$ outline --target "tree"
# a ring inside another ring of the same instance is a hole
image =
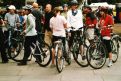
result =
[[[25,0],[3,0],[3,4],[4,6],[9,5],[15,5],[17,9],[18,8],[21,8],[24,4],[25,6]],[[18,4],[19,4],[19,5],[18,6]]]

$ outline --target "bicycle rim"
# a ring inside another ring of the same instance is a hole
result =
[[[117,60],[119,55],[119,47],[118,40],[117,42],[114,38],[112,41],[111,39],[111,43],[112,53],[112,61],[114,64]]]
[[[91,67],[95,69],[99,69],[103,67],[106,62],[106,53],[107,53],[103,44],[101,43],[94,43],[90,45],[87,51],[87,56],[86,54],[87,60],[88,62]]]
[[[38,62],[39,66],[45,67],[49,65],[51,61],[52,56],[52,52],[50,46],[44,42],[43,43],[39,43],[39,49],[40,47],[39,54],[40,52],[39,56],[36,57],[39,57],[35,59],[37,59],[37,64]]]
[[[85,48],[87,47],[83,46],[82,48],[83,52],[83,55],[82,54],[80,50],[80,48],[79,43],[75,43],[74,47],[73,48],[73,55],[74,59],[78,65],[82,66],[83,67],[87,67],[88,65],[88,63],[86,57],[83,59],[82,55],[83,56],[87,56],[86,55],[86,49]]]
[[[8,49],[8,54],[10,58],[11,59],[17,62],[20,62],[23,58],[23,42],[18,42],[14,41],[15,44],[16,42],[16,46],[13,45],[13,42]]]
[[[58,48],[57,52],[56,56],[57,54],[56,59],[56,67],[59,73],[61,73],[63,69],[64,63],[63,51],[62,48]]]

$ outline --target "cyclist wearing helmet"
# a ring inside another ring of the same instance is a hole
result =
[[[68,8],[68,4],[65,4],[61,7],[63,7],[63,12],[60,14],[63,15],[67,20],[67,16]]]
[[[24,48],[24,55],[23,60],[19,63],[17,64],[20,65],[27,65],[27,62],[29,55],[30,57],[31,49],[30,47],[34,46],[31,44],[36,43],[37,32],[35,28],[35,18],[32,14],[31,12],[32,10],[31,11],[32,7],[31,5],[27,5],[23,7],[25,10],[25,12],[27,16],[26,24],[26,28],[21,34],[25,35],[25,39]]]
[[[103,40],[103,42],[106,46],[108,53],[107,57],[108,55],[109,57],[109,62],[108,67],[112,66],[112,55],[110,41],[111,43],[111,31],[112,31],[110,27],[108,26],[111,25],[111,27],[114,23],[113,18],[109,15],[108,14],[108,9],[104,7],[102,7],[102,9],[100,11],[101,17],[99,23],[101,29],[101,33]]]
[[[75,34],[79,28],[83,27],[83,20],[82,11],[78,9],[78,2],[76,0],[72,0],[70,3],[71,8],[70,9],[67,13],[67,22],[69,27],[72,27],[76,30],[71,32],[71,36],[69,42],[69,47],[71,47],[73,42],[74,36]],[[83,46],[81,44],[80,49],[83,49],[81,47]],[[80,31],[79,34],[80,36]],[[82,53],[82,50],[81,51]]]
[[[96,17],[95,16],[93,12],[92,14],[92,10],[90,6],[85,6],[83,12],[84,10],[84,12],[86,15],[85,25],[87,28],[86,32],[87,30],[87,37],[90,43],[93,43],[94,35],[94,28],[96,27],[97,21]]]

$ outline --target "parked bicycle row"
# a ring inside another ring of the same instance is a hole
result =
[[[27,65],[27,62],[32,60],[32,57],[34,57],[36,62],[41,66],[44,67],[48,66],[51,62],[51,67],[56,66],[57,69],[59,73],[62,72],[65,62],[66,61],[70,66],[72,58],[70,54],[73,54],[74,59],[78,65],[82,66],[83,67],[87,67],[89,64],[92,68],[97,69],[99,69],[103,67],[106,62],[106,61],[108,57],[109,64],[108,62],[108,67],[110,67],[117,61],[119,53],[119,35],[114,34],[113,31],[114,22],[112,14],[108,14],[108,8],[106,7],[99,7],[95,13],[92,11],[91,7],[87,6],[84,6],[82,10],[78,8],[78,2],[74,0],[71,0],[70,5],[66,4],[65,4],[61,7],[62,6],[55,7],[52,11],[52,6],[51,4],[47,4],[45,10],[45,14],[43,15],[38,9],[38,4],[36,3],[31,4],[33,5],[25,5],[22,9],[22,14],[24,11],[25,15],[24,16],[20,16],[14,12],[16,9],[14,5],[10,5],[8,8],[9,10],[8,14],[7,12],[4,19],[0,18],[0,40],[1,38],[0,47],[2,59],[2,63],[8,63],[9,59],[11,59],[19,63],[16,64],[20,66],[23,65]],[[21,24],[20,22],[21,19]]]

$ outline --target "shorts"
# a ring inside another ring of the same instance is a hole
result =
[[[111,43],[111,40],[107,40],[103,39],[103,43],[105,44],[108,54],[109,53],[112,51],[110,41]]]
[[[86,31],[86,37],[90,40],[94,39],[94,28],[88,28]]]
[[[64,47],[65,45],[65,37],[55,36],[53,36],[52,39],[52,45],[54,48],[54,42],[59,40],[60,38],[62,41]]]

